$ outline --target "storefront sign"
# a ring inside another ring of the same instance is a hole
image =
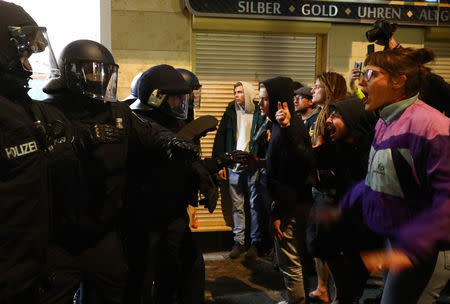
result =
[[[207,16],[224,17],[270,19],[337,22],[370,23],[378,19],[386,19],[394,23],[409,25],[436,26],[450,26],[450,0],[430,1],[326,1],[276,0],[269,1],[259,0],[186,0],[187,7],[195,16]]]

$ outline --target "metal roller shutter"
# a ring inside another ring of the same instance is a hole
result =
[[[435,61],[429,65],[433,72],[439,75],[444,78],[448,82],[450,82],[450,42],[448,41],[442,42],[444,41],[425,41],[425,47],[432,49],[435,53]]]
[[[196,111],[196,116],[212,115],[220,120],[227,104],[234,99],[233,84],[238,81],[245,81],[253,84],[256,91],[259,82],[265,79],[277,76],[287,76],[304,84],[313,84],[316,71],[316,58],[317,40],[315,35],[291,35],[252,33],[194,32],[194,52],[195,72],[202,85],[202,95],[201,108]],[[208,214],[204,208],[198,208],[199,231],[218,230],[229,230],[232,224],[228,219],[226,224],[222,214],[220,201],[214,214]],[[201,141],[203,157],[207,157],[211,155],[214,139],[216,132],[211,132]]]

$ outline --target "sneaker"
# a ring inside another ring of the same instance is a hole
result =
[[[229,256],[231,259],[235,259],[239,257],[245,250],[245,249],[244,245],[237,243],[235,243],[232,249],[229,254]]]
[[[252,244],[246,254],[245,258],[251,260],[255,260],[259,255],[258,245]]]

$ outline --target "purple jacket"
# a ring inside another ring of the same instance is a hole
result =
[[[443,244],[450,245],[450,119],[418,99],[416,96],[390,105],[381,111],[370,153],[368,171],[365,180],[360,182],[341,200],[340,205],[344,212],[348,209],[359,209],[370,229],[391,239],[393,247],[403,250],[414,264],[425,260]]]

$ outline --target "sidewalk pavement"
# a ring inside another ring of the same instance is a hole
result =
[[[213,252],[204,254],[206,271],[205,294],[206,304],[274,304],[287,299],[282,276],[274,266],[270,256],[261,257],[254,260],[246,260],[244,254],[240,257],[234,260],[230,259],[227,252]],[[380,291],[381,282],[381,278],[377,277],[372,277],[368,281],[361,303],[375,298]],[[307,278],[311,290],[315,289],[317,282],[317,278],[313,275]],[[450,304],[450,293],[442,296],[439,303]],[[334,297],[334,289],[330,287],[330,297]]]

